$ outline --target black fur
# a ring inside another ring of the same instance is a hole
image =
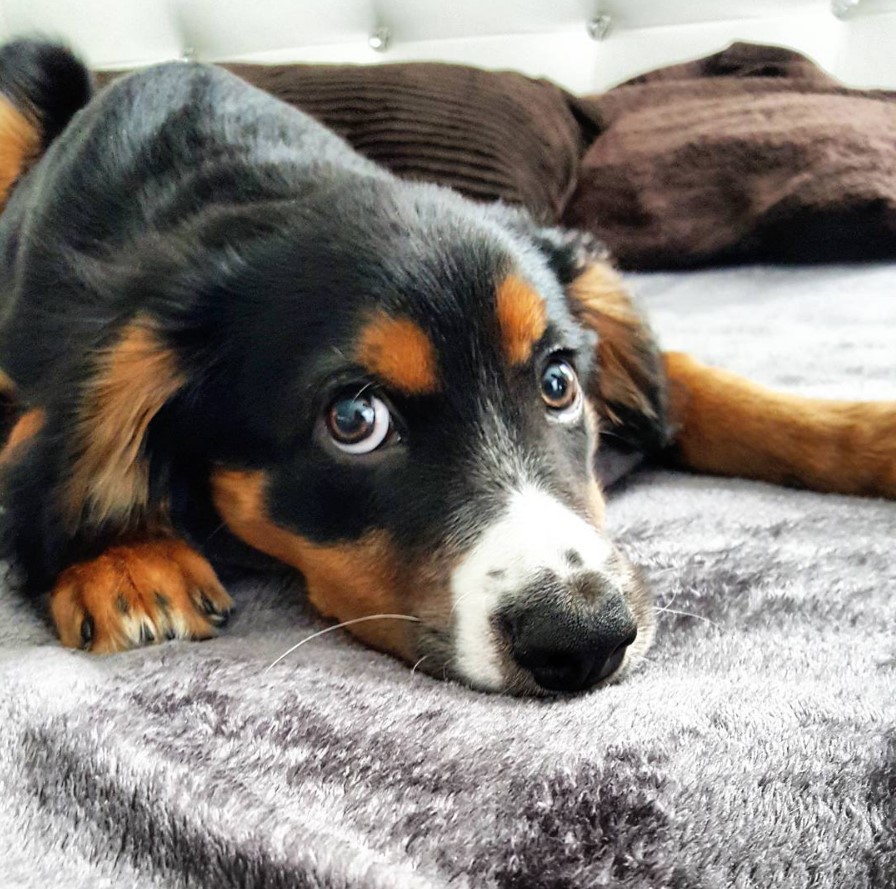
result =
[[[20,40],[5,45],[0,53],[0,90],[21,110],[27,113],[40,128],[42,144],[45,149],[62,132],[76,112],[89,102],[92,88],[89,73],[75,56],[64,47],[35,40]]]
[[[217,68],[173,62],[126,77],[104,90],[77,116],[13,193],[0,222],[0,366],[16,383],[23,406],[43,408],[47,424],[5,477],[7,544],[33,587],[44,588],[67,566],[136,531],[85,516],[76,530],[65,526],[56,495],[70,473],[75,421],[100,356],[138,316],[151,322],[183,371],[184,384],[153,419],[140,451],[149,464],[153,504],[169,500],[175,530],[208,552],[231,556],[241,547],[221,526],[209,497],[208,478],[212,466],[262,468],[268,475],[271,518],[306,538],[320,543],[355,539],[372,528],[386,529],[410,551],[432,550],[449,533],[462,538],[490,510],[490,490],[501,485],[502,466],[523,459],[545,486],[574,507],[581,505],[592,444],[585,426],[561,427],[545,422],[537,377],[548,352],[561,348],[583,378],[592,373],[594,337],[573,319],[564,289],[581,262],[579,241],[538,228],[514,211],[482,208],[440,188],[401,181],[354,153],[342,140],[309,118]],[[365,458],[346,458],[322,439],[320,418],[336,391],[370,382],[351,358],[358,332],[374,306],[413,319],[437,345],[443,389],[436,395],[414,397],[386,391],[401,443]],[[61,49],[19,42],[0,51],[0,88],[38,114],[48,143],[89,95],[87,72]],[[494,290],[512,269],[532,283],[548,304],[549,328],[531,363],[508,371],[499,354]]]

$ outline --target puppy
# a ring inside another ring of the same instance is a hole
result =
[[[88,73],[66,49],[23,40],[0,49],[0,301],[0,364],[13,423],[2,455],[4,544],[29,590],[49,592],[52,617],[63,645],[111,653],[168,639],[213,637],[233,607],[211,564],[262,557],[301,572],[311,604],[375,648],[482,689],[527,694],[574,692],[617,679],[647,650],[654,630],[649,597],[637,571],[602,531],[603,501],[594,466],[600,430],[627,448],[706,470],[860,493],[896,494],[896,406],[809,402],[778,396],[678,355],[662,356],[599,246],[583,236],[538,227],[521,212],[471,203],[448,190],[400,180],[360,156],[317,122],[215,67],[182,63],[158,66],[121,79],[91,99]]]

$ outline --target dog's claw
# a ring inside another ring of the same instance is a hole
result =
[[[83,618],[80,629],[81,645],[82,649],[89,649],[93,639],[95,630],[93,618],[88,614]]]
[[[223,627],[228,623],[232,612],[232,608],[223,608],[215,604],[204,591],[199,591],[199,601],[202,611],[207,617],[210,623],[217,627]]]

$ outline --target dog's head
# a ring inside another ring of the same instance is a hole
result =
[[[662,432],[662,387],[653,342],[599,251],[584,238],[541,230],[509,210],[486,211],[435,189],[370,181],[339,197],[337,214],[324,190],[301,207],[277,210],[197,287],[205,290],[201,359],[179,399],[192,448],[211,457],[213,504],[231,532],[251,546],[302,571],[311,603],[323,614],[345,622],[356,636],[437,676],[452,676],[484,689],[531,693],[580,690],[618,676],[651,642],[650,602],[637,572],[602,530],[604,503],[593,469],[599,422],[614,425],[619,435],[640,441]]]

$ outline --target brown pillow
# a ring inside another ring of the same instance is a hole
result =
[[[587,141],[570,106],[573,98],[553,84],[507,72],[492,72],[450,64],[411,63],[369,66],[329,65],[228,65],[230,69],[252,83],[303,110],[337,131],[362,153],[404,177],[435,182],[453,187],[474,199],[501,200],[524,206],[542,221],[556,221],[574,185],[579,161]]]
[[[896,256],[896,93],[845,89],[796,52],[772,47],[736,43],[723,53],[635,78],[603,95],[579,100],[578,107],[601,133],[583,157],[578,184],[563,214],[564,224],[589,230],[605,241],[622,265],[629,268],[677,268],[738,261],[815,261]]]

